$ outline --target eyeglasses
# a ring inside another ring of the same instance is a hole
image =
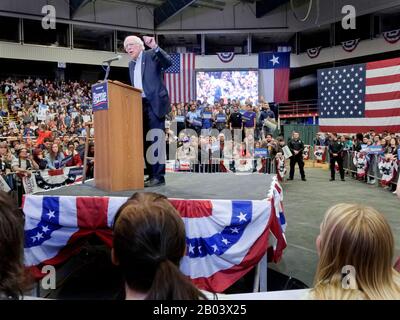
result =
[[[127,51],[129,47],[139,46],[139,44],[137,43],[127,43],[124,47],[125,50]]]

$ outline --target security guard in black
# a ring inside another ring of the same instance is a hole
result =
[[[295,171],[295,164],[298,163],[300,173],[302,181],[306,181],[304,169],[303,152],[304,148],[304,144],[299,138],[299,134],[298,132],[294,132],[291,140],[289,140],[288,145],[289,148],[292,153],[292,155],[290,158],[290,167],[289,180],[293,180]]]
[[[335,133],[331,134],[331,140],[329,145],[330,161],[331,178],[330,181],[334,181],[335,179],[335,162],[337,162],[339,169],[341,180],[344,181],[344,177],[343,158],[343,151],[344,147],[343,143],[338,140],[337,135],[338,134]]]

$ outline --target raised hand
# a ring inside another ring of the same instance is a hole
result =
[[[158,46],[156,42],[154,37],[143,36],[143,40],[145,44],[146,45],[152,49],[154,49]]]

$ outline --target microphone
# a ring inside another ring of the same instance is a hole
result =
[[[110,64],[111,62],[120,60],[122,57],[121,55],[118,55],[114,57],[107,60],[103,61],[103,65],[105,63]]]

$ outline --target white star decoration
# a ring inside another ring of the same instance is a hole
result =
[[[239,222],[243,221],[247,221],[246,218],[246,214],[245,214],[241,212],[240,212],[239,216],[236,216],[239,218]]]
[[[223,238],[222,237],[222,242],[226,245],[228,245],[230,243],[227,239]]]
[[[234,227],[236,228],[231,228],[231,232],[234,233],[239,233],[239,232],[238,228]]]
[[[189,245],[189,253],[195,254],[194,253],[194,248],[190,243]]]
[[[48,210],[50,211],[47,213],[47,214],[49,218],[50,219],[55,217],[55,211]]]
[[[275,64],[279,64],[279,59],[278,55],[277,58],[274,54],[273,57],[270,61],[274,64],[272,65],[275,66]]]
[[[42,231],[45,233],[50,230],[48,227],[49,226],[42,226]]]
[[[36,236],[36,237],[39,241],[42,237],[43,239],[43,233],[38,232]]]
[[[214,252],[218,251],[218,247],[215,243],[212,247],[214,250]]]

